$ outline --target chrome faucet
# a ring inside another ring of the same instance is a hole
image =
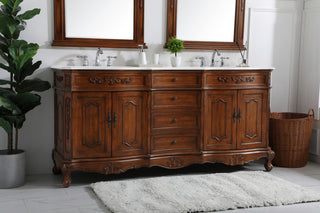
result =
[[[216,62],[215,63],[215,59],[216,53],[219,57],[221,54],[221,52],[220,51],[216,49],[217,50],[214,50],[212,57],[211,67],[214,67]]]
[[[103,54],[103,50],[100,48],[98,48],[96,55],[95,64],[96,66],[100,66],[101,65],[100,56],[101,55]]]

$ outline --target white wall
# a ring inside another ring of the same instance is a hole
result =
[[[315,117],[311,140],[310,149],[310,159],[314,161],[320,162],[320,119],[319,115],[320,101],[320,41],[320,0],[305,0],[303,11],[302,28],[301,50],[300,57],[300,69],[299,82],[298,89],[299,87],[298,100],[298,112],[307,112],[309,108],[313,108],[315,111]]]
[[[279,1],[271,0],[265,1],[251,0],[247,0],[247,11],[249,30],[248,28],[249,51],[249,64],[253,66],[272,66],[276,68],[272,75],[272,80],[271,111],[276,112],[296,111],[297,86],[298,76],[298,71],[300,32],[301,6],[300,1],[294,0]]]
[[[259,66],[272,66],[276,68],[273,74],[272,105],[272,111],[294,111],[296,106],[297,80],[297,57],[299,38],[299,0],[270,0],[266,1],[256,0],[247,0],[247,20],[246,33],[249,37],[249,64]],[[37,42],[41,47],[35,59],[42,60],[43,64],[37,73],[37,77],[51,81],[53,76],[50,66],[58,64],[81,64],[76,55],[88,55],[91,63],[93,63],[96,49],[92,48],[68,48],[50,47],[53,39],[53,0],[25,0],[22,5],[24,11],[36,7],[41,8],[41,14],[28,22],[27,30],[22,33],[21,38],[31,42]],[[49,173],[52,167],[51,152],[54,142],[53,89],[42,94],[42,105],[31,112],[27,117],[24,128],[20,132],[21,147],[27,151],[27,167],[28,173]],[[151,58],[154,52],[161,52],[160,63],[169,64],[170,54],[161,48],[165,42],[166,26],[166,0],[145,0],[145,42],[150,45],[147,51],[148,57]],[[137,55],[137,50],[105,49],[103,55],[117,55],[118,59],[115,63],[119,65],[132,65],[136,63]],[[197,56],[204,56],[208,65],[213,51],[183,51],[183,64],[188,65],[191,59]],[[223,54],[231,58],[228,62],[231,66],[240,62],[240,54],[237,52],[225,51]],[[0,136],[0,148],[5,148],[7,137],[1,129]],[[6,76],[4,72],[0,72],[1,78]]]

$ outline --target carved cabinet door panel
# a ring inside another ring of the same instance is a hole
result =
[[[204,125],[204,150],[217,150],[236,149],[236,121],[235,112],[237,105],[237,90],[218,90],[216,91],[209,91],[205,92],[205,102]]]
[[[73,102],[72,105],[72,115],[73,147],[73,158],[82,158],[111,157],[111,125],[112,124],[108,125],[108,119],[109,113],[111,117],[111,93],[81,92],[77,93],[74,93],[72,97]]]
[[[238,129],[237,148],[239,149],[256,148],[267,147],[268,118],[269,120],[267,101],[268,96],[266,90],[242,90],[238,92]]]
[[[147,92],[117,92],[113,94],[113,109],[112,116],[113,120],[112,127],[112,156],[123,156],[138,155],[147,154],[147,140],[148,130],[148,112],[147,105],[148,97]]]

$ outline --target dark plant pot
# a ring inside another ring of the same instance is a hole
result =
[[[25,167],[26,163],[25,162],[25,151],[21,150],[18,150],[18,153],[14,154],[7,154],[7,150],[0,150],[0,188],[2,189],[9,188],[13,188],[21,186],[25,184],[25,173],[26,168]]]

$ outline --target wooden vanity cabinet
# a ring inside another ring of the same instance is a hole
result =
[[[241,165],[260,158],[266,158],[265,168],[269,171],[273,168],[271,161],[275,155],[268,145],[268,136],[270,93],[270,76],[271,70],[198,70],[107,70],[103,71],[91,70],[64,70],[56,69],[54,78],[55,90],[55,147],[53,151],[54,168],[53,173],[63,173],[63,186],[69,186],[71,182],[71,171],[76,170],[106,174],[121,173],[134,168],[158,166],[173,169],[195,164],[220,162],[229,165]]]

